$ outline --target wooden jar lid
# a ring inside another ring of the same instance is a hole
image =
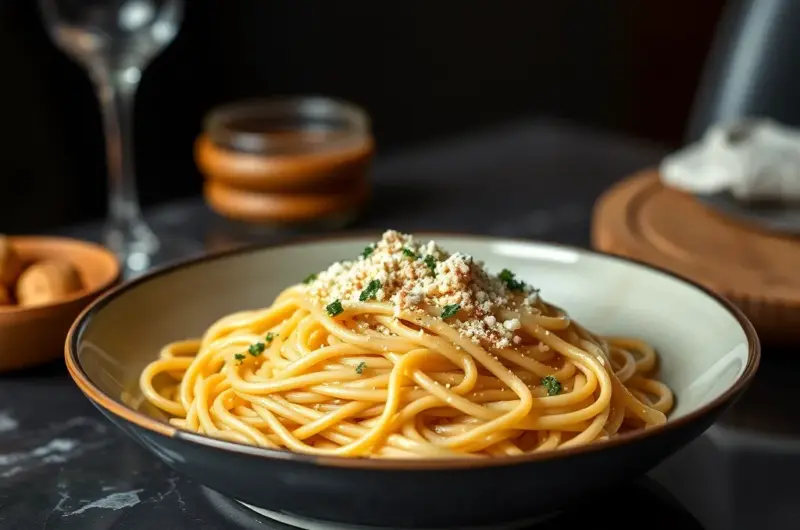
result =
[[[351,185],[354,180],[360,180],[367,172],[373,156],[375,147],[372,139],[368,138],[343,148],[314,154],[269,156],[228,150],[214,144],[206,133],[202,133],[195,142],[195,159],[198,167],[207,179],[238,189],[275,193],[307,192],[320,193],[330,191],[339,191]]]
[[[345,215],[356,210],[365,202],[369,195],[368,179],[363,178],[338,192],[322,193],[292,193],[288,194],[261,192],[236,188],[208,180],[204,186],[204,194],[207,204],[219,214],[233,220],[252,223],[267,223],[271,222],[284,223],[305,222],[337,215]]]
[[[652,169],[641,172],[618,183],[601,196],[594,208],[592,227],[592,244],[597,249],[654,264],[686,277],[728,298],[742,309],[757,328],[762,339],[771,342],[800,341],[800,238],[765,231],[727,218],[689,195],[663,186],[657,171]]]

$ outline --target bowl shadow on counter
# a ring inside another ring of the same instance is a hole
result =
[[[596,527],[598,523],[598,514],[608,515],[608,506],[615,506],[631,509],[629,516],[624,516],[608,522],[617,530],[640,530],[644,528],[651,530],[704,530],[700,522],[661,485],[653,479],[646,477],[627,484],[608,490],[595,496],[590,499],[567,506],[539,523],[517,528],[530,530],[559,528],[564,529]],[[287,525],[268,518],[249,509],[241,504],[205,487],[201,487],[203,494],[212,507],[232,523],[245,530],[256,530],[267,528],[278,530],[290,530],[297,527]],[[645,514],[645,521],[640,514]]]

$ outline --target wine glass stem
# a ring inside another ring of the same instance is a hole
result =
[[[140,209],[137,191],[134,165],[133,134],[134,99],[138,82],[120,79],[127,73],[129,77],[138,77],[139,72],[112,72],[107,70],[100,70],[94,75],[100,101],[106,140],[108,175],[109,210],[106,231],[106,244],[120,254],[129,254],[135,252],[154,253],[158,244],[157,239],[144,221]]]

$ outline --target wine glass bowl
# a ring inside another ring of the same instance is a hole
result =
[[[183,16],[183,6],[180,0],[41,0],[41,9],[52,39],[66,53],[90,70],[99,67],[122,71],[131,68],[143,70],[149,62],[175,39]]]
[[[154,58],[175,39],[183,18],[183,0],[39,0],[39,6],[48,32],[56,45],[86,69],[94,84],[102,110],[109,180],[108,200],[109,204],[104,243],[120,257],[127,277],[135,276],[150,268],[185,256],[195,250],[189,241],[173,238],[167,243],[164,236],[156,236],[145,222],[140,210],[134,169],[133,132],[133,116],[134,98],[143,71]]]

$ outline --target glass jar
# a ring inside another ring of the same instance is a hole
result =
[[[301,225],[330,228],[341,227],[353,220],[370,195],[368,174],[374,151],[374,143],[367,114],[360,108],[350,103],[321,97],[291,97],[232,103],[213,109],[206,118],[203,132],[195,143],[195,162],[205,179],[204,196],[210,208],[227,219],[254,225]]]

